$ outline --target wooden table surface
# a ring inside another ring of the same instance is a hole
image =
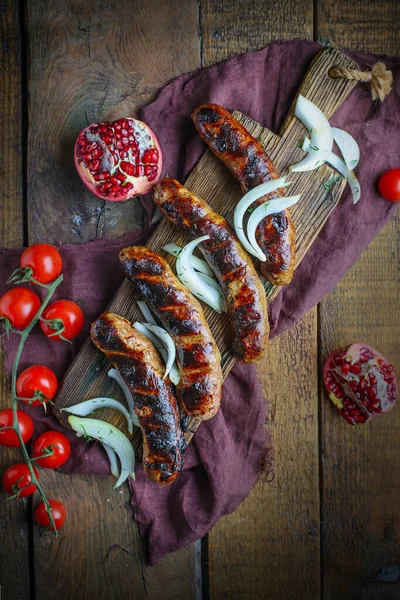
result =
[[[9,502],[0,506],[0,597],[4,600],[98,599],[277,599],[391,599],[400,598],[400,470],[400,409],[363,427],[353,428],[341,421],[321,387],[321,366],[330,351],[354,341],[366,341],[392,359],[400,374],[399,275],[399,216],[388,224],[338,286],[294,328],[271,343],[258,371],[269,406],[268,426],[272,428],[276,449],[276,474],[272,483],[255,489],[235,513],[220,520],[206,538],[164,559],[153,569],[144,563],[140,540],[130,507],[128,490],[112,491],[110,478],[42,473],[42,481],[50,496],[63,498],[69,508],[69,519],[59,539],[41,537],[32,523],[31,502]],[[11,247],[40,241],[77,243],[99,237],[117,237],[127,231],[141,228],[146,216],[136,200],[118,206],[99,200],[86,191],[74,171],[71,151],[78,131],[89,122],[136,114],[170,78],[245,51],[258,49],[277,39],[308,38],[338,46],[393,55],[400,54],[400,4],[395,0],[373,2],[358,0],[179,0],[29,0],[0,0],[1,58],[0,96],[1,100],[0,245]],[[0,473],[15,459],[16,452],[1,450]],[[1,406],[10,403],[4,372],[1,368]],[[388,573],[397,578],[397,583],[384,581]]]

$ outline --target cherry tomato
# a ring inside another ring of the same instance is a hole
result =
[[[71,449],[69,439],[63,434],[56,431],[48,431],[39,436],[35,442],[33,448],[33,457],[36,458],[46,454],[48,451],[53,450],[53,455],[37,460],[35,461],[39,466],[50,469],[53,469],[58,467],[65,463],[69,459]]]
[[[66,510],[64,505],[60,501],[52,499],[48,500],[52,510],[52,515],[54,519],[55,525],[58,531],[62,527],[66,519]],[[37,524],[47,528],[48,530],[53,531],[54,529],[50,525],[49,514],[48,516],[44,502],[41,502],[36,509],[34,514],[35,520]]]
[[[16,382],[16,387],[17,395],[21,398],[33,398],[36,392],[38,392],[44,396],[43,401],[52,400],[57,392],[58,384],[56,376],[52,370],[45,366],[41,365],[33,365],[20,373]],[[32,405],[38,405],[42,404],[42,400],[38,399],[30,403]]]
[[[43,284],[47,284],[55,280],[60,274],[62,270],[62,259],[60,253],[54,246],[44,243],[39,243],[31,246],[26,249],[21,256],[20,261],[20,267],[28,267],[32,269],[32,275],[35,280]]]
[[[69,300],[59,300],[46,307],[42,314],[42,318],[46,320],[53,320],[57,319],[62,321],[65,329],[60,331],[60,335],[52,335],[58,330],[52,327],[48,323],[40,322],[40,326],[44,334],[51,339],[60,339],[64,338],[71,340],[77,336],[82,329],[84,322],[84,316],[80,307],[75,303]]]
[[[0,299],[0,318],[7,319],[13,328],[19,330],[23,330],[29,325],[41,306],[41,302],[38,296],[32,291],[26,288],[12,288],[3,295]]]
[[[32,479],[28,467],[25,463],[16,463],[8,468],[4,474],[2,481],[3,486],[7,493],[11,495],[18,493],[18,497],[23,498],[30,496],[36,491],[36,484],[31,483]],[[35,475],[39,479],[38,471],[34,468]]]
[[[378,185],[379,191],[382,196],[386,199],[393,202],[400,202],[400,168],[398,169],[392,169],[387,171],[383,173],[379,180]]]
[[[12,409],[6,409],[1,411],[0,412],[0,445],[11,447],[18,447],[20,444],[16,432],[12,429],[8,429],[1,431],[1,427],[8,427],[13,425],[13,413]],[[17,412],[18,422],[23,442],[26,443],[31,439],[34,429],[34,425],[30,416],[19,410]]]

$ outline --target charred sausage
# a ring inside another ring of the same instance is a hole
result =
[[[175,480],[183,466],[186,446],[181,427],[178,405],[169,378],[163,379],[164,367],[155,348],[147,338],[133,328],[127,320],[113,313],[104,313],[91,325],[91,340],[110,360],[118,370],[133,394],[135,409],[143,435],[143,466],[148,477],[156,483],[168,484]]]
[[[269,331],[266,296],[265,291],[257,275],[250,257],[245,251],[226,220],[215,212],[204,201],[185,188],[177,180],[165,178],[154,187],[154,200],[164,214],[173,222],[182,228],[188,237],[192,239],[208,234],[211,238],[203,242],[199,247],[219,280],[226,296],[234,336],[233,351],[237,357],[245,362],[253,362],[262,355]]]
[[[135,246],[121,250],[120,260],[125,273],[135,286],[140,291],[159,318],[163,326],[173,338],[177,351],[177,359],[180,376],[180,380],[176,388],[177,398],[183,410],[188,414],[203,420],[213,417],[219,408],[222,394],[222,372],[220,362],[220,352],[205,319],[201,305],[181,283],[173,273],[167,262],[162,257],[145,247]]]
[[[214,153],[222,160],[242,186],[242,190],[246,192],[262,183],[278,178],[277,172],[272,162],[266,154],[262,143],[251,135],[227,110],[216,104],[209,104],[198,107],[191,116],[200,135]],[[265,278],[270,282],[276,285],[283,285],[289,283],[292,279],[295,263],[296,248],[295,239],[295,228],[288,209],[265,218],[257,228],[256,239],[267,258],[265,262],[260,262],[260,269]],[[285,191],[281,188],[259,199],[258,204],[271,199],[285,196]]]

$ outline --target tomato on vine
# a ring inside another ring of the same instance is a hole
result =
[[[21,398],[30,405],[38,405],[52,400],[57,392],[58,384],[57,378],[53,371],[44,365],[33,365],[20,373],[16,382],[16,389],[18,397]],[[37,398],[29,402],[30,398]]]
[[[59,300],[46,307],[42,314],[40,322],[40,326],[44,334],[51,339],[72,340],[79,334],[83,327],[84,323],[84,316],[80,307],[75,303],[69,300]]]
[[[33,494],[37,490],[36,485],[31,483],[32,479],[29,469],[26,463],[17,463],[10,466],[3,475],[2,484],[7,493],[11,495],[15,495],[22,499]],[[39,480],[38,470],[34,469],[35,476]]]
[[[60,501],[52,499],[47,500],[51,506],[51,510],[55,525],[58,531],[62,527],[65,522],[66,518],[66,510],[64,505]],[[36,509],[34,515],[35,520],[37,524],[42,526],[50,531],[54,531],[54,528],[50,524],[50,520],[44,502],[41,502]]]
[[[41,303],[40,299],[32,290],[25,288],[12,288],[0,297],[0,320],[7,332],[11,327],[17,330],[22,330],[28,327],[39,310]]]
[[[13,427],[13,410],[10,408],[0,411],[0,445],[10,447],[18,447],[20,444],[15,430],[11,429],[1,429],[4,428]],[[34,426],[33,421],[30,416],[19,410],[18,409],[17,414],[19,427],[22,439],[25,445],[31,438],[34,431]]]
[[[36,460],[36,463],[43,468],[54,469],[59,467],[67,461],[70,455],[71,447],[68,438],[62,433],[55,431],[47,431],[38,437],[33,446],[33,456]]]
[[[61,273],[63,264],[61,256],[57,248],[49,244],[43,243],[38,243],[27,248],[22,254],[20,260],[20,268],[23,270],[25,277],[33,278],[36,281],[43,284],[48,284],[54,281]]]

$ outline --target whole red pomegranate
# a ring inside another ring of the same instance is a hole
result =
[[[162,154],[157,138],[150,128],[144,122],[131,118],[121,118],[113,122],[105,122],[93,124],[81,131],[75,143],[74,160],[78,173],[86,186],[100,198],[111,201],[124,201],[134,196],[147,193],[160,178],[162,167]]]
[[[346,421],[353,425],[364,423],[372,418],[387,412],[393,407],[397,397],[397,383],[393,367],[382,354],[365,344],[355,343],[342,350],[332,352],[324,365],[323,374],[324,383],[330,398]]]

